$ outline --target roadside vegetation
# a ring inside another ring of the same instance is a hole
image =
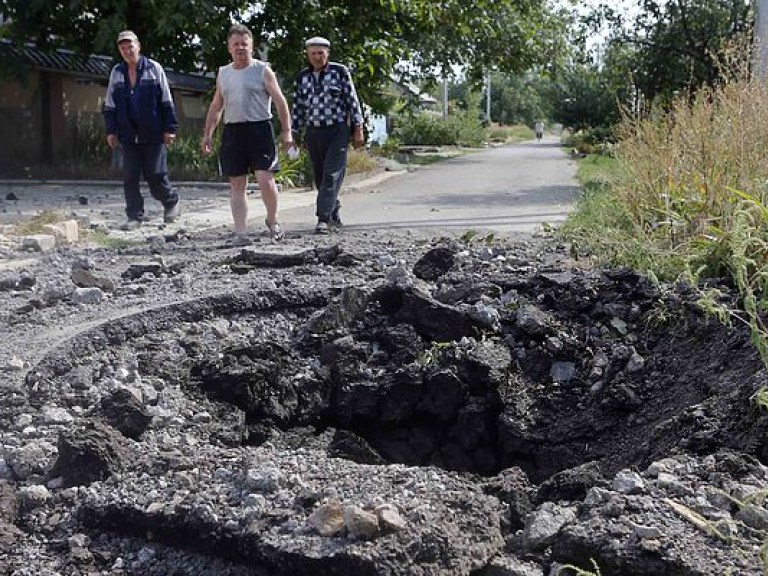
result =
[[[748,75],[748,63],[741,56],[724,63],[723,83],[713,88],[701,88],[693,98],[676,98],[666,111],[643,117],[627,117],[616,127],[616,143],[607,155],[590,155],[581,162],[579,173],[585,191],[577,210],[558,232],[571,243],[573,255],[589,256],[606,265],[628,265],[662,281],[685,279],[701,289],[702,305],[726,319],[744,322],[751,327],[754,343],[768,365],[768,330],[761,316],[768,308],[768,165],[765,154],[768,149],[768,86]],[[713,287],[724,283],[737,289],[740,301],[739,309],[725,309]],[[731,55],[750,53],[734,49]]]

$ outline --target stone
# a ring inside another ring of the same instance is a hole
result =
[[[103,480],[125,469],[130,462],[130,450],[124,438],[112,429],[98,422],[88,421],[83,425],[66,431],[59,436],[58,447],[58,456],[54,465],[50,472],[50,476],[60,476],[63,480],[63,485],[67,487],[88,484],[97,480]]]
[[[641,476],[636,472],[629,470],[621,470],[615,477],[613,483],[613,489],[623,494],[637,494],[642,492],[645,488],[645,484]]]
[[[24,508],[28,510],[42,505],[52,497],[51,493],[44,485],[23,486],[19,491]]]
[[[522,303],[517,310],[516,321],[517,327],[524,333],[533,337],[542,337],[549,331],[550,327],[553,323],[553,319],[544,311],[532,304],[528,303]]]
[[[373,539],[380,534],[379,520],[376,514],[369,512],[358,507],[352,505],[345,507],[343,514],[345,526],[350,536],[359,540],[369,540]]]
[[[52,235],[37,234],[24,237],[22,240],[22,248],[36,252],[50,252],[56,248],[56,237]]]
[[[152,417],[141,399],[141,394],[128,387],[121,387],[110,395],[103,398],[100,405],[102,415],[108,423],[128,438],[137,439],[141,436],[151,423]]]
[[[114,291],[114,283],[110,279],[96,276],[90,269],[82,266],[73,267],[70,277],[71,281],[77,286],[83,288],[90,288],[95,287],[107,292],[110,292]]]
[[[415,276],[423,280],[433,281],[436,280],[445,274],[455,265],[456,257],[456,247],[451,247],[440,246],[427,251],[413,266],[413,272]]]
[[[375,510],[382,532],[397,532],[407,530],[407,523],[400,513],[396,506],[389,504],[384,504],[377,507]]]
[[[48,234],[54,236],[58,245],[69,245],[77,243],[79,240],[79,226],[77,221],[73,220],[69,220],[56,223],[44,225],[43,230]]]
[[[562,528],[577,518],[575,508],[567,508],[548,502],[527,516],[523,533],[523,541],[526,548],[533,551],[538,551],[542,550],[552,543]]]
[[[553,382],[567,383],[574,379],[576,375],[576,365],[572,362],[554,362],[550,369],[550,375]]]
[[[333,500],[320,506],[312,513],[308,519],[308,523],[316,532],[322,536],[329,537],[335,536],[341,533],[345,527],[344,512],[341,503],[337,500]]]

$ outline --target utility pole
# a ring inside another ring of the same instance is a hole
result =
[[[768,0],[756,0],[755,7],[756,13],[755,17],[754,40],[754,57],[753,66],[755,79],[764,80],[768,79]]]
[[[491,74],[490,70],[486,70],[486,110],[485,117],[486,121],[490,124],[491,120]]]
[[[442,108],[442,116],[445,120],[448,116],[448,80],[447,73],[444,71],[443,80]]]

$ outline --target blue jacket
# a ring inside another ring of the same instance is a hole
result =
[[[127,64],[123,62],[114,66],[111,72],[103,109],[107,134],[117,134],[119,141],[124,144],[139,143],[163,143],[163,133],[176,133],[178,125],[173,101],[166,75],[159,63],[141,55],[137,67],[137,75],[136,90],[138,90],[138,121],[135,125],[130,119],[129,104],[131,93]]]

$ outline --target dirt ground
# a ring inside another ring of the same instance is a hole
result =
[[[547,236],[506,238],[394,231],[347,231],[324,237],[294,231],[282,245],[253,234],[245,246],[235,246],[226,228],[187,230],[176,227],[112,247],[86,241],[43,254],[26,253],[12,233],[5,236],[5,266],[0,276],[0,376],[0,574],[450,574],[497,575],[603,574],[748,575],[766,573],[762,550],[768,529],[765,411],[754,400],[765,383],[765,369],[742,326],[726,327],[701,313],[689,286],[658,286],[631,270],[598,270],[572,259],[568,247]]]

